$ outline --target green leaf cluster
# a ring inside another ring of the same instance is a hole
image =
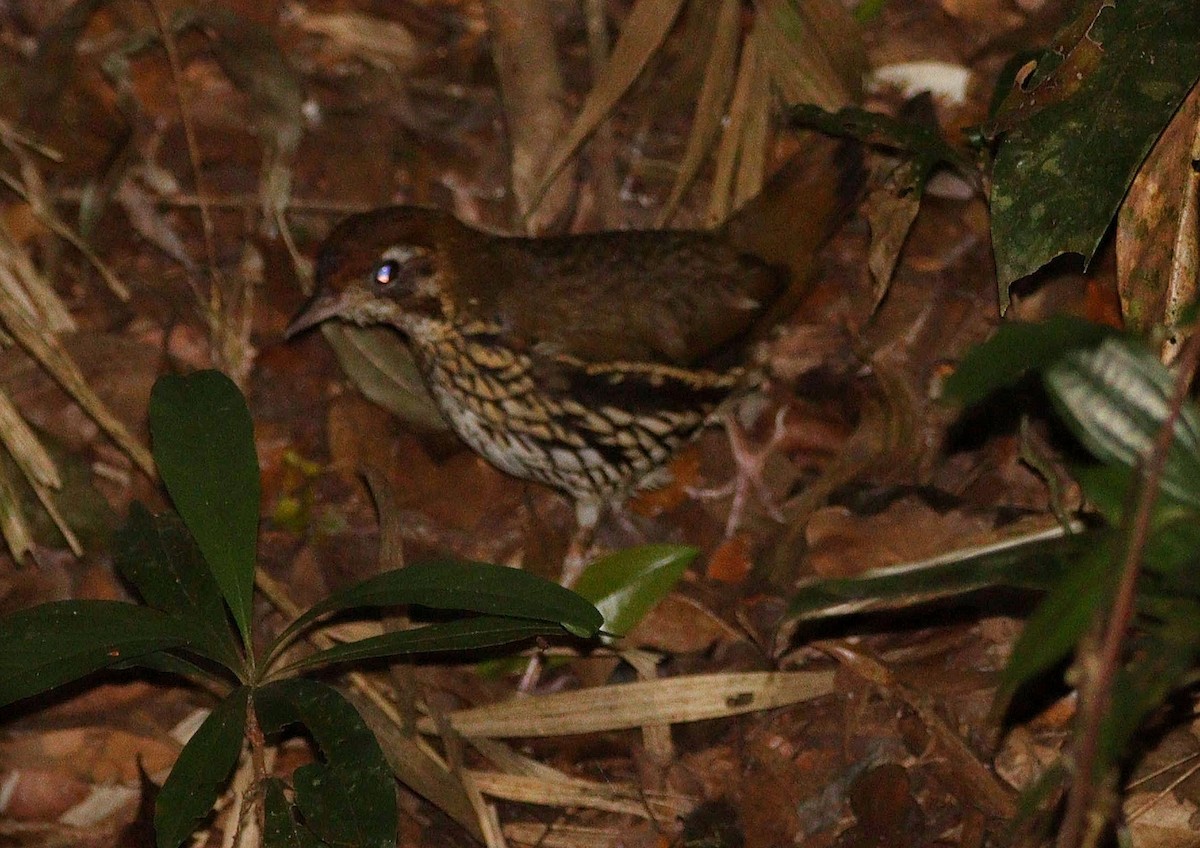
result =
[[[115,565],[145,605],[107,601],[61,601],[23,610],[0,620],[0,708],[106,669],[147,668],[204,680],[227,693],[186,745],[157,799],[155,823],[159,848],[177,848],[210,810],[231,776],[252,723],[268,736],[302,728],[317,746],[322,760],[295,770],[289,786],[270,778],[263,787],[267,845],[395,845],[396,814],[391,772],[376,739],[354,707],[335,688],[296,675],[316,668],[366,659],[487,648],[545,636],[595,638],[603,622],[602,613],[580,595],[528,573],[483,563],[443,560],[386,573],[335,593],[294,621],[258,658],[252,651],[252,597],[260,503],[259,474],[249,410],[235,384],[217,371],[203,371],[184,377],[164,377],[155,385],[150,406],[153,453],[178,514],[154,515],[136,503],[113,543]],[[285,648],[323,618],[403,604],[462,614],[434,624],[340,645],[285,662]]]
[[[1057,667],[1076,652],[1110,608],[1128,542],[1125,532],[1141,467],[1168,415],[1176,377],[1138,340],[1074,319],[1059,318],[1039,324],[1007,324],[965,358],[946,386],[949,396],[970,404],[1016,381],[1027,371],[1036,372],[1061,419],[1096,461],[1076,468],[1074,473],[1095,513],[1078,533],[1053,533],[970,555],[881,570],[856,579],[813,581],[793,597],[792,614],[810,618],[824,611],[860,611],[889,598],[906,604],[999,584],[1045,592],[1020,636],[1000,680],[995,709],[1001,713],[1023,685]],[[1104,727],[1097,769],[1111,775],[1147,716],[1190,679],[1200,651],[1200,517],[1200,407],[1187,400],[1176,420],[1153,515],[1151,535],[1142,556],[1135,623]]]

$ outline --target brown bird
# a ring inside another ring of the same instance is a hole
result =
[[[769,262],[741,244],[772,241],[743,215],[716,231],[621,231],[539,238],[496,235],[471,228],[444,211],[401,205],[354,216],[337,225],[319,250],[316,273],[317,293],[286,330],[287,338],[332,317],[362,325],[389,324],[404,335],[436,404],[458,435],[474,450],[506,473],[555,487],[573,498],[581,531],[589,537],[605,505],[621,500],[652,477],[727,399],[754,383],[746,367],[748,345],[770,325],[789,291],[789,268]]]

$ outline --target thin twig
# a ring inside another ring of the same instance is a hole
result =
[[[253,210],[261,207],[261,198],[256,194],[243,193],[225,194],[206,193],[202,198],[193,193],[184,192],[170,195],[148,194],[148,201],[158,207],[175,208],[198,208],[202,203],[212,210]],[[319,215],[349,215],[369,211],[376,207],[369,203],[311,198],[290,198],[287,211]],[[78,204],[84,200],[84,191],[74,188],[65,188],[51,193],[55,202]]]
[[[1188,340],[1180,357],[1178,373],[1166,418],[1156,437],[1150,454],[1145,458],[1127,545],[1113,606],[1107,617],[1094,674],[1087,675],[1080,688],[1080,713],[1073,753],[1074,777],[1068,797],[1064,821],[1056,842],[1058,848],[1080,848],[1088,837],[1087,827],[1095,793],[1094,774],[1103,722],[1111,704],[1113,687],[1120,665],[1126,638],[1136,610],[1137,586],[1141,571],[1144,551],[1149,538],[1154,508],[1178,419],[1200,361],[1200,334],[1194,334]]]
[[[84,240],[57,217],[52,210],[37,201],[27,189],[10,174],[0,172],[0,181],[22,200],[26,202],[39,221],[78,250],[100,275],[110,290],[122,301],[128,301],[130,296],[129,290],[116,274],[91,248]]]
[[[597,127],[590,145],[595,181],[595,194],[600,221],[603,228],[615,228],[618,224],[618,201],[619,187],[615,163],[615,139],[611,120],[606,117]],[[593,85],[599,77],[604,66],[608,62],[610,50],[605,3],[601,0],[584,0],[587,29],[587,38]]]
[[[1172,794],[1176,788],[1200,771],[1200,764],[1196,764],[1185,770],[1157,793],[1148,801],[1140,807],[1127,814],[1126,818],[1130,823],[1135,822],[1164,799]],[[1188,760],[1197,758],[1194,754],[1178,760],[1163,769],[1159,770],[1152,776],[1156,777],[1171,768],[1175,768]]]
[[[18,145],[27,148],[56,163],[64,162],[64,157],[60,152],[25,133],[4,119],[0,118],[0,136],[4,141],[6,145]]]
[[[154,14],[171,70],[183,128],[198,201],[197,206],[201,219],[207,259],[212,280],[212,289],[210,295],[210,309],[214,318],[221,314],[222,287],[220,283],[212,218],[204,196],[200,163],[200,153],[183,79],[183,71],[174,37],[168,19],[157,0],[147,0],[147,4]]]

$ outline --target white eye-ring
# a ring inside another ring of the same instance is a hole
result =
[[[429,284],[434,273],[434,262],[430,251],[420,246],[406,245],[400,245],[389,248],[381,254],[379,260],[372,269],[369,283],[374,290],[382,294],[390,292],[400,284],[416,293],[421,293],[424,287]]]
[[[388,291],[401,276],[401,263],[394,259],[387,259],[376,265],[371,274],[371,280],[373,287],[381,291]]]

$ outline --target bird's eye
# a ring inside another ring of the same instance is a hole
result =
[[[388,259],[375,266],[371,280],[375,288],[381,291],[386,291],[392,287],[401,276],[401,265],[396,259]]]

